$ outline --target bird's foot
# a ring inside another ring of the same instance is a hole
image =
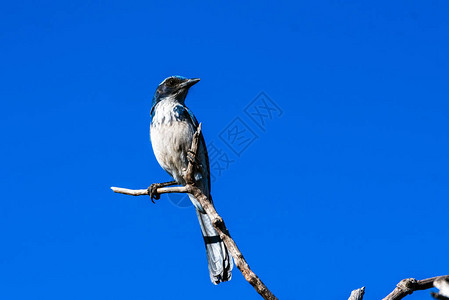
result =
[[[160,194],[156,192],[158,188],[162,186],[161,185],[157,183],[153,183],[155,184],[151,184],[149,188],[148,186],[148,194],[150,197],[152,202],[155,203],[154,199],[157,200],[161,199],[160,198]]]
[[[158,200],[160,199],[160,195],[157,191],[157,189],[163,187],[172,186],[178,184],[176,181],[171,181],[169,182],[159,183],[155,183],[150,185],[147,190],[152,202],[155,203],[153,199]]]

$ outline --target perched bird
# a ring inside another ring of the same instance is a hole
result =
[[[152,185],[149,189],[150,197],[158,199],[157,187],[172,185],[176,184],[185,185],[184,177],[188,166],[190,150],[193,136],[199,124],[192,112],[185,105],[185,99],[189,89],[201,79],[189,79],[179,76],[173,76],[165,79],[157,88],[152,101],[150,133],[151,141],[154,153],[159,164],[176,181]],[[188,194],[196,210],[206,248],[209,271],[212,283],[216,284],[230,280],[233,266],[233,260],[228,250],[214,228],[210,219],[200,204],[192,195]],[[201,133],[197,154],[197,167],[194,174],[195,184],[212,202],[209,164],[206,146],[204,139]]]

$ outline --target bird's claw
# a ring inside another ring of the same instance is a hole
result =
[[[188,150],[187,154],[187,158],[190,163],[195,167],[199,167],[200,165],[200,164],[196,156],[196,153],[190,150]]]
[[[150,197],[152,202],[155,203],[154,199],[157,200],[161,199],[160,198],[160,194],[158,192],[157,194],[157,189],[159,186],[159,184],[153,184],[146,190],[148,190],[148,194]]]
[[[188,150],[187,154],[187,158],[189,162],[193,164],[196,163],[195,153],[192,151]]]

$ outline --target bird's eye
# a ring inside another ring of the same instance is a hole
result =
[[[167,83],[168,86],[174,86],[176,84],[176,80],[173,78],[172,78],[168,80]]]

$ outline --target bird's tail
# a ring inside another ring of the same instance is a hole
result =
[[[229,252],[224,243],[214,228],[208,215],[200,210],[196,206],[196,211],[205,243],[207,255],[208,264],[210,276],[212,283],[216,285],[222,282],[229,281],[231,278],[231,271],[233,268],[233,261],[231,256]]]

